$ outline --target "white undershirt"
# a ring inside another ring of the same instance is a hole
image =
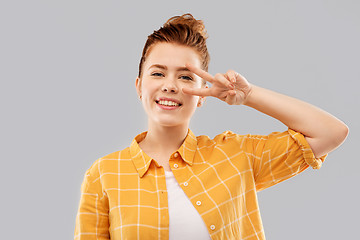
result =
[[[181,240],[185,239],[190,240],[209,240],[211,239],[206,226],[203,220],[184,192],[179,185],[171,171],[165,171],[166,183],[168,195],[169,219],[169,240]]]

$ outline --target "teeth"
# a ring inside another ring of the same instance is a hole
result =
[[[160,100],[158,103],[162,105],[169,106],[179,106],[179,104],[172,101]]]

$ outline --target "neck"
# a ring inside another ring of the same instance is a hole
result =
[[[145,138],[142,142],[142,145],[151,146],[152,151],[161,152],[173,152],[177,150],[181,146],[187,135],[188,131],[188,125],[184,125],[172,127],[168,127],[160,126],[156,124],[150,124],[149,122],[148,130],[147,134]]]

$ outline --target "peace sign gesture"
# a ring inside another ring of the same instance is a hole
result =
[[[184,93],[203,97],[207,96],[211,96],[216,97],[230,105],[239,105],[244,104],[247,98],[251,91],[252,87],[245,78],[238,73],[232,70],[228,70],[225,74],[218,73],[214,76],[203,70],[191,64],[186,63],[186,66],[189,70],[197,75],[206,81],[211,83],[213,85],[211,87],[201,88],[183,88],[182,90]]]

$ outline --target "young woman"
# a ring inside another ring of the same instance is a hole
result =
[[[82,193],[76,222],[75,239],[265,239],[257,201],[256,192],[276,184],[300,173],[310,166],[315,169],[319,169],[327,154],[341,144],[348,134],[348,128],[344,123],[328,113],[307,103],[251,84],[242,76],[232,69],[223,74],[212,75],[208,73],[209,56],[206,45],[206,32],[202,21],[194,19],[191,13],[171,18],[158,30],[149,36],[145,45],[139,67],[139,72],[136,82],[136,90],[148,117],[148,131],[137,135],[128,148],[110,154],[97,160],[86,172],[81,189]],[[215,97],[231,105],[247,105],[273,117],[284,123],[289,129],[284,132],[275,132],[268,135],[241,135],[228,131],[222,133],[211,139],[207,136],[196,136],[189,128],[189,122],[196,109],[203,104],[205,97]],[[211,82],[211,87],[206,86],[206,82]]]

